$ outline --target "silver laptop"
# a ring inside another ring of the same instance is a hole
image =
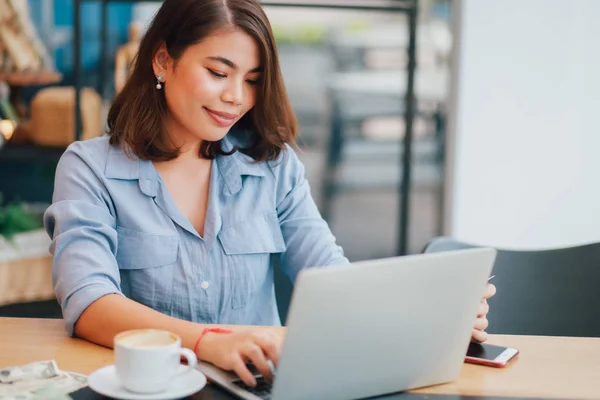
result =
[[[258,385],[254,388],[248,388],[232,373],[226,372],[206,363],[200,363],[198,368],[214,383],[243,399],[254,400],[263,399],[284,400],[309,399],[354,399],[374,396],[454,381],[458,378],[466,354],[479,304],[497,253],[492,249],[471,249],[466,250],[401,257],[354,263],[346,266],[306,269],[299,274],[294,290],[287,322],[287,331],[279,364],[272,385],[256,373]]]

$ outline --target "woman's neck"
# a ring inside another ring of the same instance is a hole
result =
[[[180,148],[180,154],[177,159],[183,162],[195,160],[202,158],[200,151],[203,141],[193,134],[171,117],[168,117],[166,131],[174,145]]]

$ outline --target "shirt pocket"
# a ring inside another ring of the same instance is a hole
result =
[[[230,279],[232,292],[231,301],[232,308],[243,308],[258,289],[273,281],[266,279],[272,275],[270,259],[271,254],[281,253],[287,250],[276,212],[251,217],[222,229],[218,236],[225,255],[227,268]]]
[[[173,275],[173,268],[177,261],[179,241],[177,235],[161,235],[142,232],[121,227],[117,227],[118,243],[116,258],[120,271],[123,292],[129,298],[161,312],[170,312],[171,306]]]

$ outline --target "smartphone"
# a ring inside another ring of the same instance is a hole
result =
[[[467,354],[465,358],[465,362],[494,367],[505,367],[509,361],[513,359],[519,352],[519,350],[515,348],[504,347],[500,346],[483,343],[483,344],[471,342],[468,348]]]

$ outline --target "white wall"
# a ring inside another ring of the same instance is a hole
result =
[[[600,0],[463,0],[455,2],[458,22],[455,30],[457,49],[455,71],[458,79],[453,86],[451,108],[447,204],[447,233],[460,239],[477,243],[510,248],[544,248],[600,241],[600,23]]]

